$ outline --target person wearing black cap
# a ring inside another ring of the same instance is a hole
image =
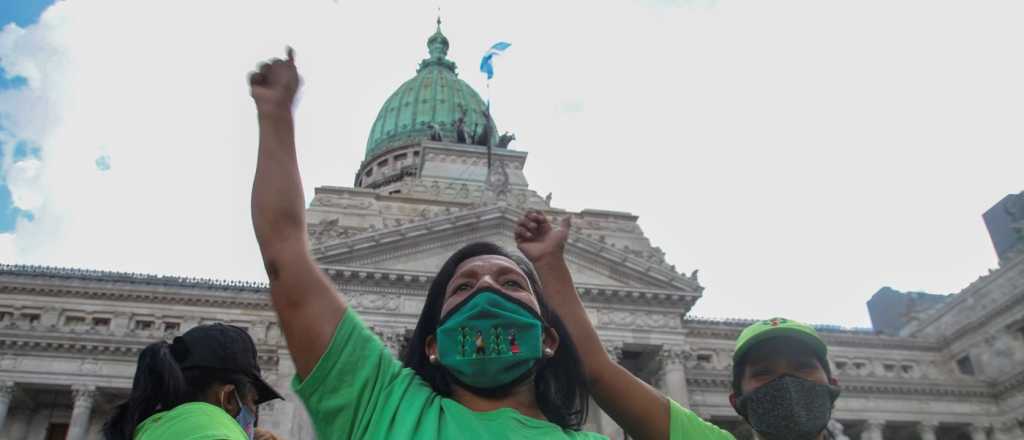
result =
[[[257,405],[283,397],[262,379],[255,345],[246,331],[236,326],[220,324],[196,326],[171,342],[161,341],[146,346],[140,353],[129,399],[118,406],[102,430],[106,440],[169,440],[208,439],[253,440],[256,431]]]

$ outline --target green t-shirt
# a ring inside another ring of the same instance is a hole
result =
[[[178,406],[168,411],[159,412],[147,418],[136,427],[134,440],[248,440],[248,437],[237,421],[221,408],[205,402],[190,402]]]
[[[728,432],[710,423],[705,421],[692,412],[682,407],[674,401],[670,400],[670,440],[735,440],[734,436]]]
[[[440,396],[412,370],[404,367],[366,327],[355,312],[349,309],[339,325],[328,348],[304,382],[295,377],[292,386],[303,401],[310,415],[319,440],[348,439],[449,439],[459,440],[546,439],[607,439],[599,434],[564,430],[555,424],[523,415],[514,409],[506,408],[488,412],[474,412],[454,400]]]

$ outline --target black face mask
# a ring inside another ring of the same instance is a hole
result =
[[[820,384],[790,375],[783,375],[759,387],[749,394],[740,397],[737,402],[736,410],[751,426],[760,437],[766,440],[813,440],[826,428],[831,416],[833,404],[840,394],[839,390],[836,386]]]

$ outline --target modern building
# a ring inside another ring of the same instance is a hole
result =
[[[688,275],[671,265],[663,252],[646,237],[633,214],[605,209],[563,210],[530,188],[523,170],[528,154],[500,133],[479,95],[456,75],[456,64],[447,58],[448,40],[439,29],[428,41],[429,54],[412,79],[401,85],[385,102],[373,124],[362,163],[352,187],[318,187],[308,209],[310,241],[324,271],[389,348],[399,352],[416,321],[433,274],[454,249],[471,241],[488,240],[513,248],[513,225],[526,208],[539,209],[556,218],[573,216],[574,231],[566,252],[578,289],[610,355],[634,373],[708,419],[748,439],[750,434],[728,403],[733,342],[748,321],[687,318],[704,291],[695,271]],[[295,370],[268,301],[266,285],[259,284],[48,267],[0,266],[0,439],[97,439],[102,422],[130,388],[137,354],[147,344],[204,323],[225,322],[247,328],[256,342],[266,379],[284,392]],[[1001,265],[959,292],[922,307],[908,307],[897,291],[889,295],[905,305],[880,332],[826,326],[818,328],[832,349],[830,363],[844,390],[834,414],[836,438],[862,439],[983,440],[1024,440],[1024,245],[1001,249]],[[290,440],[315,439],[301,402],[289,391],[286,399],[262,406],[260,424]],[[594,405],[587,428],[623,439],[623,431]]]

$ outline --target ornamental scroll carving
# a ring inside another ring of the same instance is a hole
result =
[[[600,309],[597,311],[598,323],[602,326],[669,330],[682,329],[682,324],[679,314],[673,313],[662,313],[646,311],[632,311]]]
[[[324,219],[317,223],[308,226],[309,239],[312,246],[318,246],[326,243],[340,240],[352,236],[353,232],[340,226],[338,219]]]
[[[578,224],[580,229],[596,231],[619,232],[633,234],[637,233],[637,227],[635,223],[599,220],[593,219],[580,218],[579,220],[574,219],[574,225]]]
[[[75,407],[84,406],[91,406],[93,403],[97,395],[97,391],[95,387],[91,385],[76,385],[72,387],[72,395]]]
[[[660,351],[659,356],[666,368],[683,367],[685,366],[686,362],[693,354],[687,347],[677,346],[664,346]]]
[[[7,381],[2,381],[0,384],[0,400],[10,401],[14,394],[15,390],[15,386],[13,382]]]
[[[614,342],[605,345],[604,347],[606,351],[609,356],[613,361],[618,362],[622,359],[623,351],[621,342]]]
[[[368,210],[373,208],[374,204],[371,200],[359,200],[344,196],[322,195],[315,197],[311,203],[311,206],[318,206],[335,208],[347,210]]]
[[[371,330],[392,353],[397,356],[401,356],[402,351],[404,350],[407,343],[404,330],[390,328],[372,327]]]
[[[376,311],[387,311],[396,312],[400,309],[401,300],[397,295],[383,294],[349,294],[346,299],[349,305],[357,310],[363,311],[367,310]]]

